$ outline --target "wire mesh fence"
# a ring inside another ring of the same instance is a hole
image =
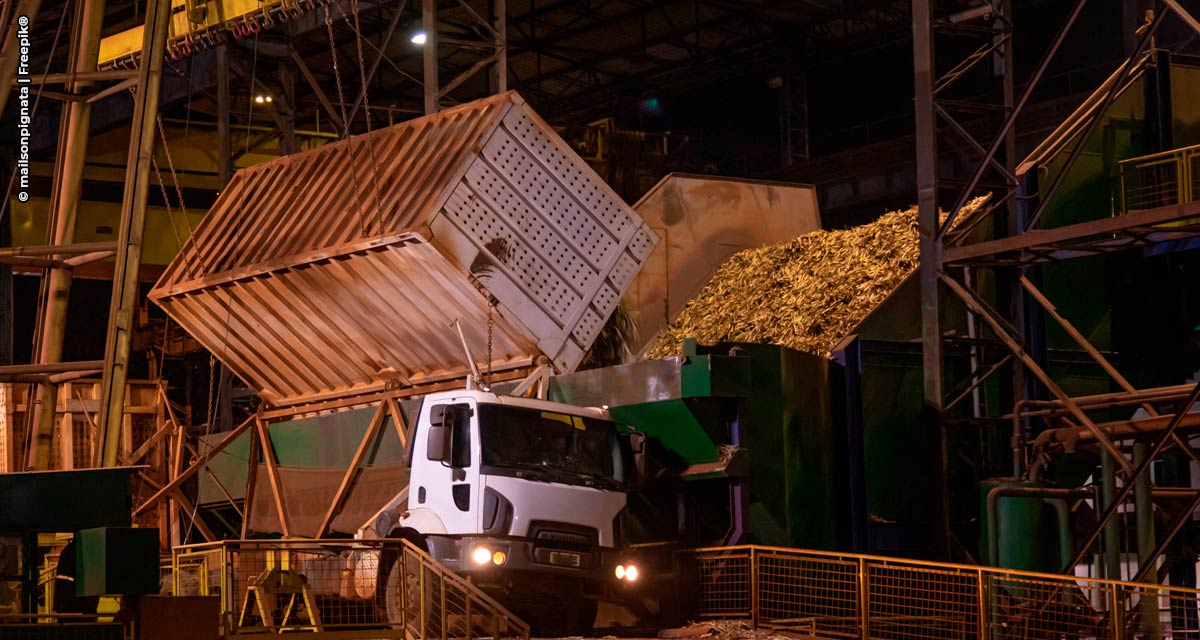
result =
[[[1200,590],[970,566],[850,554],[754,546],[742,546],[696,550],[700,579],[698,602],[701,618],[747,618],[754,626],[807,637],[895,640],[937,640],[962,638],[1076,640],[1200,640]]]
[[[399,540],[362,541],[342,540],[264,540],[260,541],[231,541],[175,548],[171,559],[172,591],[175,595],[211,595],[220,597],[223,629],[226,635],[255,635],[305,631],[365,633],[372,638],[408,638],[412,640],[495,638],[529,638],[529,626],[468,581],[445,568],[412,544]]]
[[[1188,147],[1125,160],[1119,163],[1120,181],[1120,207],[1123,212],[1155,208],[1192,202],[1200,195],[1200,147]]]

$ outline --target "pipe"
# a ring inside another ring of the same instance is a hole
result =
[[[1012,434],[1011,438],[1013,478],[1018,478],[1022,477],[1023,469],[1023,449],[1022,408],[1033,401],[1025,399],[1020,399],[1014,405],[1012,416]]]
[[[1039,497],[1045,500],[1058,500],[1063,502],[1065,508],[1067,499],[1085,499],[1094,497],[1093,492],[1083,489],[1007,486],[997,486],[990,490],[986,499],[988,526],[986,533],[989,553],[988,563],[995,568],[999,566],[998,528],[997,505],[1000,497]],[[1070,539],[1069,508],[1066,515],[1066,529],[1061,528],[1062,524],[1060,519],[1060,538],[1065,534],[1069,538],[1059,541],[1060,552],[1066,552],[1064,557],[1069,558],[1073,550]]]
[[[1043,502],[1055,508],[1057,525],[1059,536],[1059,560],[1060,564],[1065,563],[1070,557],[1073,551],[1073,545],[1070,518],[1070,508],[1066,500],[1061,498],[1043,498]]]
[[[1127,439],[1164,430],[1171,425],[1172,413],[1150,418],[1121,420],[1097,424],[1112,440]],[[1037,436],[1032,443],[1035,448],[1048,446],[1052,444],[1076,441],[1087,441],[1094,440],[1094,435],[1088,430],[1082,427],[1071,426],[1048,429]],[[1189,429],[1200,427],[1200,412],[1193,407],[1181,419],[1176,428]]]
[[[1121,580],[1119,528],[1115,520],[1111,520],[1104,526],[1102,543],[1104,552],[1105,577],[1110,580]],[[1116,491],[1115,469],[1110,456],[1107,450],[1101,450],[1101,487],[1100,506],[1102,510],[1106,510],[1114,503]]]
[[[1144,569],[1153,559],[1154,550],[1156,546],[1151,478],[1151,471],[1147,471],[1135,478],[1134,495],[1134,509],[1139,566],[1139,570]],[[1156,639],[1160,637],[1157,621],[1158,617],[1158,602],[1156,598],[1141,598],[1140,607],[1146,639]],[[1133,458],[1135,465],[1146,464],[1150,448],[1150,444],[1142,440],[1133,444]]]

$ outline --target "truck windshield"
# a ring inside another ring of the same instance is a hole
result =
[[[548,476],[548,480],[577,484],[593,484],[606,487],[619,486],[625,482],[625,462],[615,423],[604,420],[533,409],[493,404],[482,404],[478,406],[483,465],[488,466],[523,470]]]

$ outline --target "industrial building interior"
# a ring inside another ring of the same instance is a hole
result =
[[[329,639],[603,638],[1200,639],[1200,3],[1196,0],[0,0],[0,569],[0,638],[267,638],[298,631]]]

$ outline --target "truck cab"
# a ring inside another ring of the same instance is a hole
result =
[[[542,634],[590,630],[597,601],[637,580],[638,572],[622,556],[620,517],[626,505],[626,492],[637,475],[640,435],[611,421],[606,410],[503,395],[479,390],[461,390],[427,395],[409,434],[407,452],[410,477],[406,504],[402,504],[387,535],[409,539],[451,569],[464,574],[528,621]]]

